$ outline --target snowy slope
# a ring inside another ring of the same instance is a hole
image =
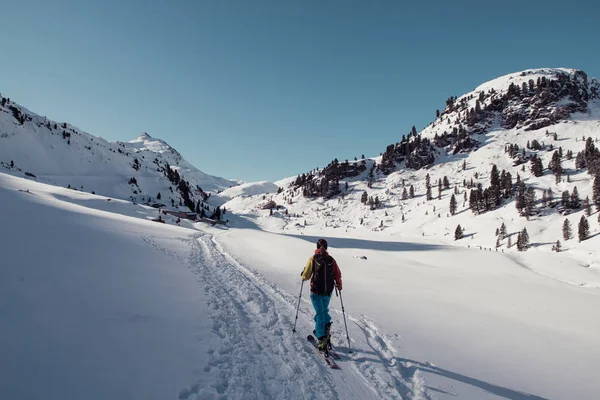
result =
[[[488,185],[492,163],[539,190],[551,187],[556,197],[577,185],[581,198],[592,195],[592,178],[563,157],[566,173],[558,184],[549,170],[538,178],[503,151],[506,144],[518,143],[521,148],[534,139],[578,153],[585,146],[582,137],[600,139],[599,100],[590,98],[584,110],[539,129],[526,130],[534,116],[507,129],[498,115],[481,123],[486,132],[472,135],[478,149],[453,153],[454,145],[434,146],[436,160],[425,169],[413,170],[400,163],[387,175],[378,170],[382,156],[357,161],[351,177],[339,179],[343,196],[304,198],[295,177],[217,189],[209,201],[227,208],[228,226],[182,221],[179,228],[174,217],[164,216],[166,224],[153,222],[159,211],[127,200],[131,189],[116,178],[112,164],[123,163],[123,179],[128,179],[134,158],[141,162],[137,183],[150,191],[169,190],[151,157],[186,168],[177,152],[160,140],[144,135],[132,142],[91,147],[96,138],[73,132],[70,144],[56,131],[37,136],[45,128],[29,120],[19,121],[6,106],[1,117],[0,160],[8,175],[0,171],[0,201],[7,209],[0,238],[0,293],[4,293],[0,319],[11,322],[0,333],[1,342],[11,344],[0,349],[0,397],[25,398],[242,399],[509,399],[514,400],[597,399],[600,388],[594,369],[600,356],[600,323],[595,316],[600,305],[599,211],[590,216],[591,239],[577,242],[577,223],[585,210],[572,210],[567,216],[538,203],[539,214],[526,219],[518,214],[513,199],[486,213],[474,214],[463,201],[465,180]],[[329,370],[304,338],[314,327],[307,285],[301,286],[299,274],[319,237],[326,237],[343,273],[344,315],[339,297],[332,297],[333,340],[342,357],[340,371]],[[545,69],[513,74],[479,87],[503,93],[511,82],[575,71]],[[448,109],[420,134],[432,139],[460,123],[464,109]],[[38,163],[56,168],[56,175],[39,175],[37,179],[60,182],[61,188],[18,177]],[[73,145],[95,148],[93,164],[106,161],[105,169],[97,169],[88,158],[77,159]],[[531,245],[525,253],[515,250],[516,233],[524,227],[529,231]],[[6,142],[26,156],[11,168],[3,150]],[[563,242],[560,229],[565,217],[571,220],[576,238]],[[513,246],[504,238],[497,249],[495,231],[504,221]],[[374,210],[359,201],[364,191],[383,204]],[[446,175],[451,183],[438,201],[436,183]],[[456,185],[458,212],[451,216],[447,205]],[[425,201],[425,174],[430,174],[434,199]],[[402,200],[403,185],[415,187],[416,197]],[[465,229],[465,238],[454,241],[454,229],[460,223]],[[526,149],[540,155],[546,168],[552,152]],[[562,99],[546,107],[551,112],[570,103]],[[106,192],[85,193],[96,180]],[[564,250],[556,254],[550,247],[560,237]],[[301,288],[297,333],[292,332]],[[71,164],[83,168],[68,176],[65,171]],[[83,181],[84,191],[64,189]],[[508,105],[509,112],[522,109],[517,101]],[[57,159],[50,150],[63,149]]]
[[[232,181],[208,175],[188,163],[178,152],[163,141],[144,134],[130,142],[110,142],[82,131],[66,123],[51,121],[32,112],[4,98],[0,107],[0,167],[21,177],[26,173],[33,174],[39,181],[122,199],[143,199],[147,202],[158,202],[174,208],[182,207],[185,197],[178,188],[178,183],[169,180],[166,171],[170,168],[189,184],[191,201],[205,200],[206,193],[219,191],[238,184]],[[130,178],[135,178],[137,183],[131,184]],[[161,193],[161,199],[157,199],[158,193]]]
[[[0,289],[5,296],[0,318],[11,323],[0,332],[4,345],[0,362],[0,390],[3,398],[67,398],[84,393],[86,398],[179,399],[241,398],[248,399],[451,399],[593,399],[600,389],[593,370],[599,355],[598,320],[591,317],[600,304],[599,291],[575,287],[532,272],[506,254],[442,245],[429,241],[376,241],[364,238],[330,238],[331,252],[342,268],[344,283],[343,297],[350,342],[349,349],[338,296],[332,299],[333,338],[341,356],[340,371],[328,369],[305,338],[314,327],[307,286],[303,288],[296,334],[292,332],[300,287],[299,273],[318,236],[273,234],[255,229],[206,228],[203,224],[181,228],[149,221],[155,209],[29,181],[0,173],[0,201],[12,211],[4,220],[1,242]],[[35,243],[35,251],[22,251],[26,242]],[[326,236],[335,229],[318,232]]]
[[[401,388],[386,388],[383,382],[368,379],[352,367],[352,358],[342,355],[347,365],[340,371],[330,371],[305,339],[291,332],[296,297],[289,295],[236,261],[224,251],[215,236],[223,231],[212,227],[208,233],[149,221],[151,208],[34,182],[0,173],[0,200],[12,213],[2,222],[5,234],[0,241],[0,290],[3,294],[0,319],[11,322],[0,331],[0,340],[3,344],[0,361],[0,392],[3,398],[54,399],[85,395],[88,399],[124,398],[139,399],[200,399],[223,398],[266,399],[328,399],[334,397],[375,400],[382,389],[386,398],[400,398],[398,390],[420,392],[420,381],[395,373],[393,379],[403,384]],[[300,322],[305,328],[309,318],[303,314]],[[377,361],[365,364],[377,369]],[[26,246],[34,246],[35,251],[27,251]]]
[[[339,237],[366,237],[378,240],[429,240],[461,247],[479,247],[496,251],[496,230],[504,223],[510,236],[511,246],[508,238],[501,240],[497,251],[510,253],[524,264],[540,273],[581,286],[600,287],[600,235],[599,212],[593,207],[589,220],[591,238],[582,242],[577,239],[578,224],[585,211],[582,207],[564,215],[556,208],[542,207],[542,190],[552,189],[555,201],[560,201],[561,192],[577,188],[581,200],[592,197],[593,176],[575,166],[575,155],[584,149],[587,137],[600,146],[600,98],[588,101],[586,113],[574,113],[569,118],[543,128],[526,131],[522,125],[506,130],[497,120],[482,134],[470,135],[479,143],[477,150],[452,153],[452,147],[436,147],[437,157],[431,166],[417,170],[406,168],[402,162],[389,176],[375,170],[372,187],[368,188],[369,172],[373,166],[381,164],[381,157],[349,162],[349,165],[365,163],[365,171],[356,176],[339,180],[342,194],[327,200],[322,197],[308,198],[302,195],[302,189],[292,186],[297,177],[287,178],[276,183],[287,190],[266,196],[282,207],[272,215],[260,206],[265,203],[262,195],[233,199],[225,204],[226,208],[246,219],[237,226],[257,225],[269,231],[290,234],[316,234],[329,227],[328,235]],[[517,174],[524,183],[535,188],[539,215],[527,219],[519,215],[513,196],[496,209],[476,215],[469,208],[470,188],[463,186],[464,181],[489,187],[490,173],[493,165],[512,174],[514,184]],[[553,151],[547,151],[550,145],[563,150],[562,166],[565,172],[558,184],[549,169],[540,177],[534,177],[529,163],[515,166],[515,159],[504,151],[507,144],[517,144],[529,154],[538,154],[545,169],[551,160]],[[473,102],[479,97],[479,91],[494,89],[498,95],[506,92],[510,83],[520,84],[539,77],[550,78],[558,73],[575,73],[566,69],[543,69],[523,71],[493,80],[458,98],[455,103],[468,98]],[[445,110],[436,121],[419,133],[429,139],[451,130],[462,112]],[[525,252],[518,252],[515,245],[518,232],[525,228],[529,233],[531,247]],[[361,195],[366,191],[369,197],[377,197],[383,206],[373,210],[361,203]],[[572,239],[565,241],[562,235],[562,223],[569,218],[574,234]],[[425,201],[425,177],[430,174],[433,200]],[[445,177],[449,178],[449,188],[443,190],[438,201],[437,182]],[[536,140],[547,147],[543,150],[527,150],[527,143]],[[456,190],[457,212],[452,216],[449,210],[450,198]],[[465,238],[455,241],[454,232],[459,223],[465,230]],[[403,190],[413,185],[415,198],[402,199]],[[551,249],[559,239],[564,251],[557,253]],[[589,87],[600,87],[595,79],[589,79]],[[573,159],[566,159],[566,152],[573,151]],[[559,140],[553,141],[554,132]]]

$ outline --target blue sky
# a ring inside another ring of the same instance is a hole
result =
[[[19,0],[0,4],[0,93],[38,113],[59,121],[67,121],[92,134],[111,140],[132,140],[143,131],[167,141],[188,160],[207,173],[249,181],[275,180],[327,165],[331,160],[378,155],[415,125],[419,130],[428,124],[450,95],[460,95],[497,76],[530,68],[565,67],[584,69],[590,76],[600,78],[599,18],[600,6],[597,1],[427,1],[259,1],[241,0],[205,1],[39,1]]]

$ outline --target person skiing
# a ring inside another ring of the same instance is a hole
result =
[[[310,280],[311,293],[310,298],[316,313],[314,318],[315,322],[315,334],[318,339],[318,349],[323,352],[327,351],[327,346],[329,342],[331,325],[332,323],[328,308],[335,285],[340,292],[342,289],[342,275],[336,261],[327,252],[328,244],[326,240],[321,238],[317,242],[317,248],[314,253],[309,259],[301,275],[303,281]]]

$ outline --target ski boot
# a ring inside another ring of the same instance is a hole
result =
[[[318,350],[321,352],[327,352],[328,350],[328,348],[327,343],[328,345],[327,337],[325,336],[318,339]]]
[[[331,338],[331,328],[332,322],[328,322],[330,323],[327,323],[325,328],[326,328],[327,347],[328,351],[332,349]]]

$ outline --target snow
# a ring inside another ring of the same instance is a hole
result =
[[[12,322],[0,334],[3,344],[0,385],[6,398],[62,398],[67,393],[85,393],[87,398],[266,398],[445,399],[508,399],[594,398],[600,388],[593,371],[600,354],[600,321],[592,317],[600,304],[599,289],[576,286],[532,271],[520,255],[468,248],[425,239],[411,241],[382,234],[335,237],[335,228],[292,234],[257,229],[209,227],[199,223],[186,228],[149,221],[156,213],[154,209],[0,174],[0,201],[12,211],[3,222],[0,290],[6,295],[0,314],[2,320]],[[328,370],[304,338],[313,328],[313,312],[308,297],[308,285],[304,285],[296,334],[292,332],[300,285],[299,274],[321,235],[329,239],[330,251],[342,269],[344,283],[343,298],[352,354],[348,350],[339,297],[332,299],[333,337],[341,356],[341,371]],[[27,244],[35,246],[35,251],[26,251]]]
[[[0,109],[0,202],[5,208],[0,239],[0,320],[5,321],[0,332],[0,391],[2,398],[167,399],[456,399],[597,399],[600,387],[595,371],[600,355],[600,270],[598,210],[590,216],[591,238],[582,242],[562,240],[561,225],[569,217],[575,231],[583,210],[575,210],[566,217],[551,208],[528,220],[519,216],[512,201],[493,211],[476,216],[463,203],[463,178],[487,185],[492,163],[540,189],[551,187],[556,197],[577,185],[581,199],[591,195],[591,177],[574,169],[574,161],[562,160],[571,181],[556,183],[550,174],[538,178],[514,166],[503,150],[506,143],[524,144],[534,139],[551,143],[544,130],[526,132],[496,127],[481,137],[482,147],[473,153],[453,155],[444,152],[430,169],[416,171],[400,169],[387,176],[380,175],[369,189],[364,179],[376,157],[367,159],[367,172],[346,181],[349,188],[342,199],[307,199],[289,189],[296,176],[273,182],[250,182],[232,188],[215,184],[210,201],[227,209],[227,224],[214,226],[163,215],[164,224],[151,221],[160,214],[156,208],[130,202],[131,189],[121,182],[132,174],[131,160],[144,154],[147,172],[136,177],[150,197],[169,188],[151,169],[154,156],[166,160],[187,176],[195,171],[166,142],[146,134],[129,143],[110,143],[75,130],[71,145],[32,121],[17,126],[5,107]],[[332,297],[333,341],[342,358],[339,372],[328,368],[305,338],[314,325],[308,285],[299,276],[319,237],[325,237],[343,273],[343,297]],[[557,145],[576,153],[584,147],[583,136],[599,140],[600,104],[590,102],[590,112],[547,128],[558,135]],[[497,250],[495,231],[504,222],[512,235],[526,226],[533,246],[520,253],[504,239]],[[429,172],[433,186],[446,175],[452,188],[443,192],[441,200],[424,201],[424,177]],[[487,85],[499,91],[513,81],[556,72],[546,68],[509,75]],[[385,204],[374,211],[359,202],[364,190]],[[459,188],[457,214],[450,217],[447,203],[456,182]],[[422,131],[428,137],[444,131],[447,122],[440,119]],[[416,198],[401,201],[402,180],[415,187]],[[465,239],[453,240],[456,225],[466,227]],[[564,251],[555,253],[550,246],[560,238]],[[271,199],[280,207],[270,211],[261,207]],[[130,150],[131,156],[114,155],[117,148]],[[292,332],[300,294],[297,332]],[[545,167],[552,153],[540,152]],[[27,170],[38,177],[23,177]],[[17,168],[7,166],[13,158]]]
[[[14,167],[11,172],[23,177],[25,172],[33,173],[39,181],[65,187],[70,186],[77,189],[122,199],[129,199],[131,195],[141,194],[155,196],[160,192],[164,197],[163,202],[170,203],[169,197],[173,197],[179,207],[180,196],[169,189],[172,184],[158,168],[157,159],[162,167],[166,162],[190,183],[192,188],[199,186],[206,192],[214,192],[234,186],[236,182],[206,174],[189,163],[174,149],[165,142],[145,134],[130,142],[110,142],[82,131],[66,123],[51,121],[13,103],[7,103],[5,107],[0,106],[0,165],[9,166],[12,160]],[[21,126],[13,116],[10,106],[19,108],[30,117]],[[127,184],[131,176],[137,179],[138,185]],[[137,170],[133,168],[135,158],[141,166]],[[63,138],[63,131],[72,136]]]
[[[273,183],[266,181],[261,181],[257,182],[253,182],[245,183],[226,189],[211,197],[214,204],[223,204],[235,198],[241,198],[260,195],[277,193],[279,187]]]

